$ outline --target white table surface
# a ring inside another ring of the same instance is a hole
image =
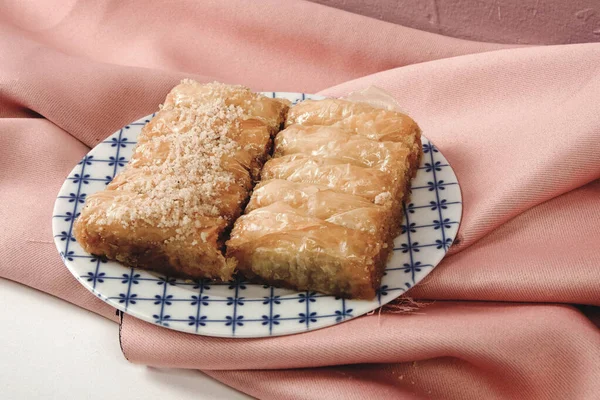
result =
[[[13,282],[0,278],[0,399],[7,400],[53,399],[67,400],[74,399],[80,400],[135,399],[185,400],[224,399],[232,400],[251,398],[218,382],[198,371],[170,369],[158,369],[132,364],[125,360],[120,350],[118,339],[118,324],[49,295]]]

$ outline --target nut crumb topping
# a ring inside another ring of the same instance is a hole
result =
[[[124,170],[117,175],[109,188],[114,190],[116,195],[105,215],[96,216],[98,225],[106,225],[118,221],[125,228],[135,228],[137,220],[157,227],[174,229],[175,235],[166,241],[183,240],[194,235],[195,243],[207,241],[209,235],[205,232],[198,233],[204,226],[196,217],[200,216],[218,218],[223,217],[219,207],[224,203],[222,199],[234,185],[240,185],[239,166],[233,157],[241,148],[229,133],[240,130],[240,122],[249,117],[241,106],[232,104],[226,100],[240,91],[247,97],[250,89],[217,83],[201,84],[185,78],[169,95],[157,114],[140,135],[145,138],[136,145],[134,155]],[[239,193],[238,197],[244,197],[238,188],[230,193]],[[239,205],[245,198],[238,198]]]

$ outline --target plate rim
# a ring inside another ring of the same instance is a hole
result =
[[[80,160],[69,172],[59,189],[54,203],[52,215],[52,231],[54,244],[64,264],[77,281],[98,298],[117,310],[117,313],[128,314],[145,322],[175,331],[201,336],[240,339],[285,336],[305,333],[326,328],[358,318],[393,301],[417,285],[437,267],[447,255],[457,236],[463,217],[463,195],[459,180],[452,166],[447,162],[458,187],[459,207],[459,217],[456,222],[457,226],[450,245],[439,260],[419,279],[414,281],[414,285],[407,289],[399,292],[397,296],[391,296],[387,299],[381,299],[378,305],[369,310],[339,321],[334,321],[325,325],[303,330],[296,330],[292,332],[281,332],[265,334],[230,334],[201,331],[193,332],[183,329],[178,329],[178,326],[165,326],[154,322],[152,317],[133,308],[125,309],[117,300],[108,298],[79,276],[79,272],[73,262],[69,261],[61,248],[61,242],[56,235],[60,230],[58,226],[60,222],[55,216],[59,213],[58,209],[61,202],[59,196],[66,191],[70,183],[69,179],[78,167]],[[274,97],[278,94],[291,97],[299,97],[303,100],[308,96],[312,98],[325,98],[324,96],[308,94],[299,92],[257,92],[265,95]],[[95,146],[85,153],[84,158],[97,148],[106,140],[126,127],[144,120],[148,120],[155,114],[151,113],[135,120],[108,135]],[[447,160],[440,149],[424,135],[422,136],[438,150],[442,157]],[[149,270],[133,269],[149,273]],[[123,268],[131,269],[132,268],[121,264]],[[350,300],[354,302],[361,302],[361,300]],[[365,302],[372,302],[372,300],[365,300]],[[73,220],[77,217],[73,214]]]

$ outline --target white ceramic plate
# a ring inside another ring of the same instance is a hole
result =
[[[153,115],[149,115],[122,128],[92,149],[74,168],[60,189],[54,208],[52,225],[55,243],[65,264],[80,283],[105,302],[124,312],[146,321],[176,330],[195,334],[225,337],[259,337],[283,335],[304,332],[336,324],[364,314],[398,297],[424,278],[442,259],[455,238],[462,212],[461,195],[455,174],[442,154],[427,139],[423,137],[423,158],[416,177],[413,181],[411,203],[405,206],[404,232],[395,240],[395,248],[376,298],[372,301],[346,300],[311,292],[300,292],[243,282],[217,283],[202,281],[191,283],[128,267],[112,261],[104,261],[83,251],[72,234],[73,221],[78,216],[87,196],[103,189],[127,162],[132,153],[138,133]],[[308,98],[319,99],[323,97],[295,93],[267,92],[267,96],[286,98],[294,102]]]

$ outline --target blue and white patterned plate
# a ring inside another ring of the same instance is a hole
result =
[[[406,205],[403,232],[395,241],[395,247],[376,298],[371,301],[346,300],[311,292],[296,292],[285,289],[242,282],[218,283],[203,281],[194,282],[179,280],[142,270],[127,267],[112,261],[104,261],[83,251],[72,234],[73,221],[78,216],[87,196],[105,188],[119,170],[124,167],[132,153],[138,133],[153,115],[149,115],[120,129],[89,152],[74,168],[61,188],[54,207],[52,227],[55,243],[65,264],[71,272],[84,286],[101,299],[118,309],[143,320],[176,330],[195,334],[224,337],[263,337],[298,333],[330,326],[364,314],[398,297],[423,279],[442,259],[455,238],[462,213],[461,192],[454,172],[438,149],[423,137],[423,157],[417,175],[413,181],[411,203]],[[294,102],[307,98],[319,99],[323,97],[296,93],[267,92],[263,94],[274,97],[286,98]]]

